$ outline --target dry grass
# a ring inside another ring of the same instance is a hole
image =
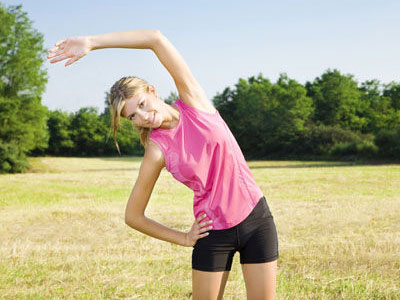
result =
[[[0,299],[191,299],[191,248],[186,248],[149,237],[133,230],[124,224],[123,217],[126,201],[136,178],[141,158],[31,158],[31,173],[0,176]],[[400,165],[368,165],[334,162],[253,161],[248,164],[265,195],[274,217],[278,232],[280,256],[278,263],[278,299],[400,299]],[[147,216],[175,229],[188,231],[192,223],[192,192],[163,169],[147,208]],[[237,252],[223,299],[245,299],[245,288]]]

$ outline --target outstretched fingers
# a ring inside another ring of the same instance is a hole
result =
[[[80,58],[78,57],[73,57],[75,58],[71,58],[70,61],[69,59],[65,65],[65,67],[72,64],[78,60]]]
[[[64,43],[66,40],[62,40],[58,41],[55,45],[56,46],[58,46]]]
[[[65,43],[64,45],[65,40],[63,40],[58,42],[54,45],[55,46],[48,51],[50,52],[59,51],[63,49],[64,49]]]
[[[57,57],[50,61],[50,63],[55,63],[63,60],[69,57],[68,55],[67,57],[67,55],[63,53],[57,56]],[[49,58],[51,58],[50,56]]]

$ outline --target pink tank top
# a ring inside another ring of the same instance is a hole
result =
[[[194,191],[193,210],[196,219],[205,213],[207,217],[203,221],[213,220],[213,230],[227,229],[238,224],[248,216],[263,195],[261,190],[255,181],[239,146],[229,128],[217,110],[214,114],[202,111],[178,99],[174,104],[180,111],[180,119],[178,125],[171,129],[155,128],[148,138],[158,144],[164,155],[167,169],[173,177]]]

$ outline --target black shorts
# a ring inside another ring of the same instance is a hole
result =
[[[233,227],[221,230],[209,230],[209,235],[203,238],[198,239],[196,243],[193,247],[192,258],[192,268],[197,270],[206,271],[230,271],[235,252],[239,251],[241,264],[270,262],[275,260],[279,257],[278,246],[278,239],[277,232],[273,217],[268,206],[265,196],[262,196],[256,206],[245,220]]]

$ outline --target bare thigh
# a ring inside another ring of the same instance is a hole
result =
[[[192,300],[218,300],[222,299],[227,280],[229,275],[229,271],[212,272],[200,271],[192,268]]]
[[[246,287],[247,300],[271,300],[275,299],[276,295],[276,286],[277,264],[277,260],[265,263],[241,264]]]

